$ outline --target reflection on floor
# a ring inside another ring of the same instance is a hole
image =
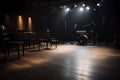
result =
[[[46,50],[36,51],[27,50],[25,51],[25,55],[23,58],[22,56],[20,60],[15,60],[4,63],[0,63],[0,80],[119,80],[120,78],[120,52],[109,48],[104,47],[92,46],[86,46],[68,45],[59,45],[58,48],[54,48],[50,50]],[[15,58],[13,57],[11,56],[11,58]]]

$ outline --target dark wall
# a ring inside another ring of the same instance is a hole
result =
[[[27,0],[23,1],[19,0],[3,0],[5,1],[0,1],[0,24],[6,24],[5,21],[5,15],[8,14],[10,19],[10,21],[8,25],[9,27],[7,28],[11,31],[17,30],[16,29],[16,19],[18,15],[22,15],[24,19],[25,26],[27,26],[26,18],[29,16],[33,17],[32,18],[33,24],[33,31],[40,32],[46,32],[46,29],[49,28],[50,28],[51,33],[54,35],[58,35],[60,39],[61,38],[63,38],[60,36],[63,36],[68,39],[71,39],[71,35],[73,37],[74,35],[72,34],[75,34],[73,30],[74,24],[79,24],[77,25],[81,30],[81,26],[83,26],[90,23],[93,19],[96,25],[96,29],[95,29],[97,34],[99,35],[99,39],[102,40],[112,40],[114,35],[120,34],[120,29],[119,24],[120,20],[119,9],[118,1],[116,0],[104,0],[104,1],[101,6],[101,7],[98,8],[95,12],[91,12],[90,14],[83,14],[87,17],[85,18],[81,18],[84,16],[77,16],[72,13],[67,16],[63,18],[64,17],[60,14],[60,10],[53,10],[53,13],[51,13],[51,6],[39,8],[41,7],[37,6],[38,7],[26,5],[23,3]],[[65,29],[64,31],[62,27],[65,27],[60,23],[63,22],[64,22],[67,21],[66,32]],[[57,5],[56,9],[59,9]],[[62,33],[65,32],[64,34]]]

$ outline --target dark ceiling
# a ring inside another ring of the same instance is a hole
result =
[[[101,0],[0,0],[0,9],[15,9],[19,8],[17,9],[24,7],[22,8],[27,7],[43,7],[41,8],[46,7],[47,7],[55,5],[59,5],[68,4],[78,3],[84,1],[95,3],[93,2],[98,2]]]
[[[82,2],[86,2],[90,4],[91,5],[96,5],[96,3],[103,1],[104,1],[104,6],[106,7],[103,7],[108,9],[115,10],[118,12],[119,12],[119,8],[117,2],[119,1],[115,0],[0,0],[0,13],[3,12],[14,12],[12,13],[17,12],[22,11],[22,12],[31,10],[32,9],[37,9],[35,10],[42,8],[40,9],[49,8],[52,6],[58,6],[65,5],[69,5],[73,4],[72,5],[77,3],[77,4]]]

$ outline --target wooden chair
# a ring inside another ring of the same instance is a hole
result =
[[[10,57],[10,52],[11,48],[14,48],[12,47],[17,48],[18,56],[19,59],[20,57],[20,49],[22,46],[22,52],[24,57],[24,42],[22,41],[11,41],[9,38],[8,32],[7,31],[4,26],[0,26],[0,27],[1,41],[0,41],[3,52],[4,50],[4,54],[5,60],[9,55]]]

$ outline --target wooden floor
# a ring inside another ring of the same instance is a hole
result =
[[[17,58],[17,54],[15,57],[15,55],[10,57],[10,58],[11,59],[4,63],[5,62],[0,62],[0,80],[120,80],[120,53],[119,51],[104,47],[92,46],[84,46],[72,45],[66,44],[68,45],[59,45],[58,48],[53,48],[50,50],[44,50],[38,51],[37,47],[35,50],[29,49],[25,50],[25,56],[20,59],[15,59]],[[14,51],[13,54],[15,53]]]

